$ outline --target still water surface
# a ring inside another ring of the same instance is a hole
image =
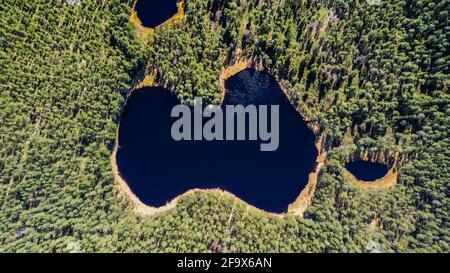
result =
[[[161,24],[170,18],[177,13],[176,0],[137,0],[135,10],[143,26],[146,27],[153,28]]]
[[[206,189],[219,188],[234,194],[253,206],[272,212],[285,212],[289,204],[293,202],[307,183],[309,173],[313,170],[318,153],[315,145],[315,136],[301,116],[288,100],[275,79],[267,73],[248,69],[226,80],[226,91],[223,104],[234,105],[241,104],[272,105],[276,104],[280,106],[280,133],[279,150],[272,152],[260,152],[260,141],[174,141],[171,136],[171,127],[176,118],[171,118],[171,109],[180,102],[175,95],[160,87],[142,88],[133,92],[128,101],[123,113],[119,133],[119,148],[117,156],[117,163],[121,174],[137,197],[146,204],[156,207],[164,205],[179,195],[191,189]]]

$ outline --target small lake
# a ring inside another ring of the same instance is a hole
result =
[[[176,4],[178,0],[137,0],[135,10],[141,22],[144,27],[152,28],[156,27],[164,22],[170,18],[177,13],[178,9]]]
[[[122,116],[119,133],[119,147],[117,155],[117,162],[120,173],[136,196],[145,204],[156,207],[162,206],[176,197],[191,189],[210,189],[219,188],[232,193],[255,207],[272,212],[285,212],[289,204],[296,199],[308,181],[308,175],[314,168],[318,152],[315,146],[315,136],[281,90],[276,80],[267,73],[247,69],[227,80],[225,84],[227,89],[223,105],[251,104],[262,105],[280,105],[279,149],[272,152],[260,152],[260,140],[252,141],[174,141],[171,136],[171,127],[176,118],[171,118],[171,109],[180,102],[175,95],[160,87],[143,88],[134,91],[128,100]]]
[[[348,163],[345,165],[346,169],[354,175],[358,180],[367,181],[374,181],[383,177],[387,174],[388,170],[388,166],[384,164],[367,161],[361,160],[357,160]]]

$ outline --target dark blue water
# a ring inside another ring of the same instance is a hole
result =
[[[137,0],[136,4],[135,9],[140,20],[143,26],[153,28],[161,24],[170,18],[177,13],[176,0]]]
[[[290,203],[294,201],[308,181],[308,175],[314,167],[318,152],[314,144],[315,136],[282,92],[277,82],[269,74],[246,70],[226,81],[226,91],[225,104],[280,104],[280,135],[279,150],[272,152],[260,152],[260,141],[174,141],[171,137],[171,125],[177,119],[170,117],[172,107],[179,103],[177,97],[160,87],[145,88],[137,90],[131,95],[123,112],[119,135],[119,147],[117,161],[120,172],[134,193],[146,204],[158,207],[190,189],[198,188],[203,189],[219,188],[231,192],[250,204],[267,211],[276,212],[284,212]]]
[[[379,179],[383,177],[387,174],[388,170],[388,166],[384,164],[360,160],[350,162],[345,165],[346,169],[352,173],[357,179],[364,181],[373,181]]]

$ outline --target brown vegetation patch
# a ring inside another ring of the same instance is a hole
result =
[[[135,88],[133,89],[138,89],[146,87],[153,87],[158,86],[153,75],[146,75],[143,80],[136,84]]]
[[[367,150],[358,153],[350,158],[356,160],[360,159],[366,161],[376,162],[390,166],[390,168],[384,177],[373,181],[365,181],[357,179],[354,175],[345,168],[344,168],[344,177],[349,181],[354,184],[356,188],[361,189],[374,189],[378,190],[383,189],[387,189],[393,187],[397,182],[398,175],[398,171],[403,161],[403,157],[397,152],[371,152]]]
[[[392,167],[385,176],[381,178],[374,181],[365,181],[359,180],[352,174],[349,171],[345,170],[346,174],[346,176],[350,177],[350,181],[354,181],[356,188],[361,189],[385,189],[393,187],[397,183],[397,179],[398,175],[394,167]]]

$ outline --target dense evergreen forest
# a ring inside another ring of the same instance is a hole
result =
[[[160,26],[148,37],[141,37],[129,22],[132,0],[3,0],[0,9],[0,251],[9,252],[104,252],[178,252],[189,251],[214,252],[450,252],[450,97],[449,90],[450,44],[450,0],[371,0],[183,0],[185,17]],[[119,118],[129,90],[145,74],[153,75],[157,83],[176,92],[180,99],[189,104],[199,94],[207,102],[219,102],[221,97],[219,75],[223,68],[241,60],[248,60],[275,75],[286,89],[293,103],[304,116],[320,125],[320,132],[326,136],[327,161],[321,171],[313,203],[303,217],[288,214],[283,218],[247,209],[244,203],[216,193],[197,193],[181,198],[175,209],[148,218],[133,213],[130,202],[119,193],[111,168],[110,158],[115,142]],[[399,168],[398,183],[390,189],[366,190],[356,188],[343,174],[344,165],[351,157],[364,155],[381,159]]]

